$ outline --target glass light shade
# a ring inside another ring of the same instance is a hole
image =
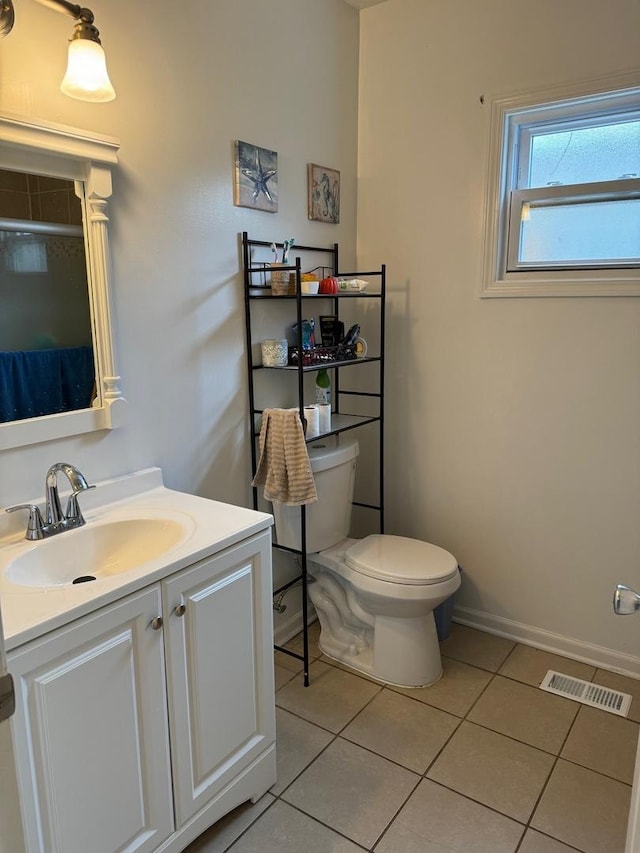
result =
[[[60,87],[61,91],[70,97],[85,101],[104,102],[113,100],[116,95],[107,73],[105,53],[101,45],[94,41],[83,38],[72,40],[69,45],[67,70]]]

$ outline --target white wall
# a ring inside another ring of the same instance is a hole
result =
[[[459,616],[590,656],[588,643],[614,650],[613,663],[640,672],[640,621],[612,616],[611,593],[617,581],[640,587],[640,300],[628,298],[480,300],[484,187],[490,98],[633,69],[640,55],[640,6],[636,0],[540,0],[534,4],[524,0],[390,0],[361,14],[360,117],[358,243],[360,269],[383,257],[389,268],[387,440],[388,531],[426,538],[451,550],[465,568]]]
[[[59,93],[73,21],[29,0],[16,0],[16,26],[0,44],[0,110],[116,136],[121,140],[120,162],[115,174],[110,224],[114,288],[114,319],[117,362],[128,407],[128,424],[123,429],[1,453],[0,506],[42,496],[47,466],[61,458],[78,465],[93,482],[155,464],[163,467],[167,486],[247,506],[251,498],[242,282],[240,274],[239,233],[247,229],[254,238],[280,241],[292,235],[299,243],[329,245],[338,240],[345,263],[355,259],[358,42],[358,12],[340,0],[195,0],[184,3],[133,3],[128,0],[94,0],[92,5],[118,99],[107,105],[82,104]],[[271,214],[233,206],[233,142],[236,138],[279,151],[279,213]],[[307,221],[306,166],[311,161],[342,171],[342,222],[337,226]]]

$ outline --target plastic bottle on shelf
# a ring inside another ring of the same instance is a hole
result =
[[[331,403],[331,385],[329,376],[326,368],[323,368],[318,371],[316,378],[316,403]]]

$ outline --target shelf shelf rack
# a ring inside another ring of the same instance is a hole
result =
[[[241,243],[244,295],[252,479],[257,470],[259,430],[256,423],[263,410],[256,407],[255,382],[260,375],[271,371],[294,372],[297,376],[297,396],[300,419],[304,417],[304,375],[323,369],[333,370],[333,393],[331,430],[306,440],[308,444],[322,438],[340,434],[373,423],[378,423],[379,470],[378,503],[354,501],[353,505],[378,512],[378,532],[384,532],[384,468],[383,459],[384,437],[384,384],[386,267],[382,264],[378,270],[363,272],[339,272],[339,248],[336,242],[330,247],[295,245],[296,256],[293,263],[287,266],[278,265],[279,270],[292,273],[295,280],[295,294],[283,295],[272,294],[268,280],[269,262],[254,260],[254,254],[270,252],[273,244],[269,241],[250,239],[247,232],[242,232]],[[262,300],[277,300],[286,307],[294,303],[297,328],[302,329],[303,313],[310,300],[328,300],[335,316],[340,318],[340,305],[355,300],[377,300],[379,304],[379,355],[347,360],[304,364],[300,348],[297,354],[297,364],[280,367],[267,367],[253,362],[252,304]],[[330,295],[301,294],[302,255],[328,260],[328,264],[322,267],[338,279],[371,278],[378,283],[374,291],[343,291]],[[306,529],[306,509],[304,504],[301,509],[300,552],[275,543],[273,547],[299,556],[301,574],[273,591],[274,598],[294,586],[301,584],[302,603],[303,645],[302,654],[278,645],[277,650],[302,661],[305,687],[309,685],[309,667]],[[345,388],[340,386],[340,369],[375,362],[378,366],[377,391],[365,391]],[[359,415],[342,412],[346,398],[371,398],[377,401],[377,415]],[[258,489],[253,487],[253,508],[259,509]],[[276,243],[277,248],[282,248],[282,243]]]

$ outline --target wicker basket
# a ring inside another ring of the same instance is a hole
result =
[[[294,273],[286,269],[277,269],[283,265],[269,264],[271,275],[271,290],[273,295],[295,295],[295,289],[296,277]]]

